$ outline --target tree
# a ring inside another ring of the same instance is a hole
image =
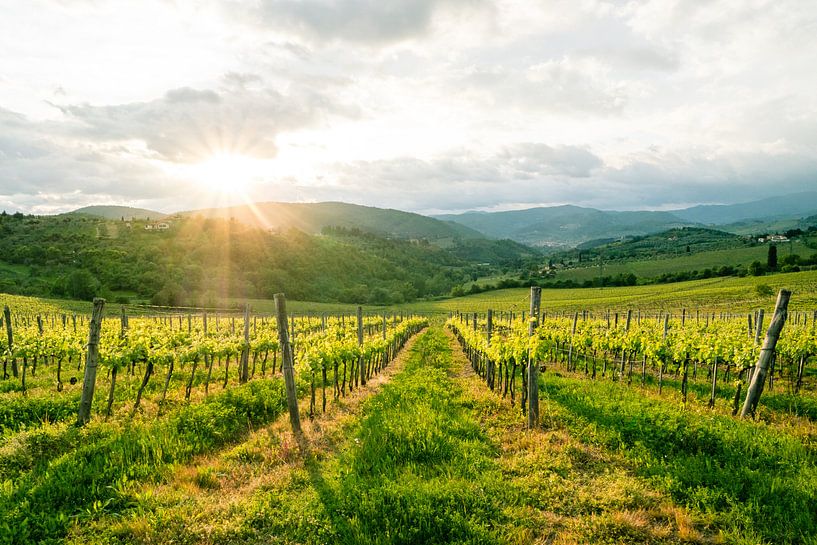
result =
[[[67,280],[66,293],[73,298],[83,300],[92,300],[97,293],[100,287],[99,281],[87,270],[82,269],[74,271],[70,274]]]
[[[758,261],[754,261],[749,265],[748,269],[748,273],[753,276],[762,276],[765,272],[765,267]]]
[[[791,254],[786,256],[785,256],[780,260],[780,264],[784,266],[788,265],[792,266],[797,265],[801,262],[799,254]]]
[[[769,270],[775,270],[777,267],[777,249],[776,245],[770,245],[768,251],[767,262],[767,266]]]

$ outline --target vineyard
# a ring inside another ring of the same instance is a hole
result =
[[[817,458],[814,448],[817,403],[814,361],[817,350],[817,312],[794,312],[775,346],[767,343],[775,328],[786,321],[785,307],[777,309],[762,350],[764,311],[738,315],[722,313],[604,313],[540,314],[537,300],[526,319],[525,313],[473,314],[457,313],[447,322],[484,386],[509,403],[533,427],[566,426],[574,433],[620,451],[636,465],[637,473],[650,479],[682,505],[721,515],[720,531],[736,542],[739,534],[762,542],[811,542],[817,533]],[[540,413],[539,397],[567,411],[560,414]],[[768,369],[757,364],[771,345]],[[761,425],[734,419],[737,415],[757,417]],[[764,391],[762,399],[752,398],[748,393]]]
[[[670,313],[646,314],[629,312],[622,314],[606,312],[602,317],[588,312],[542,316],[535,320],[536,326],[532,331],[524,313],[504,313],[495,322],[491,311],[483,315],[458,314],[447,323],[456,333],[474,367],[491,388],[514,402],[520,397],[520,410],[525,414],[526,370],[529,362],[562,365],[565,372],[584,376],[593,380],[606,378],[630,386],[655,387],[660,394],[665,387],[674,387],[686,404],[691,388],[700,393],[708,390],[708,406],[713,409],[717,400],[732,401],[732,413],[737,414],[741,391],[745,392],[760,353],[765,313],[760,309],[757,313],[737,316],[724,313],[696,313],[690,316],[684,311],[674,316]],[[768,392],[780,391],[774,403],[782,404],[781,398],[789,399],[786,405],[817,419],[817,403],[811,404],[809,395],[795,397],[804,386],[804,379],[817,376],[817,371],[809,370],[809,363],[817,353],[817,313],[796,313],[777,344],[771,370],[768,375]],[[813,395],[816,385],[812,381],[805,385]],[[521,384],[517,392],[517,375]]]
[[[286,350],[292,349],[294,387],[298,396],[307,396],[309,419],[326,411],[327,403],[345,397],[387,366],[408,339],[426,325],[425,319],[395,315],[363,316],[359,309],[357,315],[288,317],[283,335],[274,316],[250,315],[248,307],[242,315],[198,314],[129,317],[125,313],[102,319],[102,300],[95,305],[94,316],[59,313],[56,308],[29,299],[15,298],[15,309],[5,306],[2,327],[3,378],[0,397],[0,469],[4,483],[0,504],[4,517],[0,530],[0,542],[27,543],[59,537],[75,517],[124,507],[129,483],[160,478],[169,466],[235,441],[254,427],[271,421],[287,409]],[[99,395],[90,412],[82,413],[91,368],[100,375],[93,381]]]
[[[91,315],[29,298],[4,296],[0,347],[4,372],[0,387],[1,543],[532,543],[813,543],[817,530],[817,316],[813,311],[766,308],[745,312],[706,309],[544,310],[531,290],[531,310],[502,308],[425,318],[398,311],[366,313],[359,307],[331,314],[287,315],[284,299],[276,300],[275,313],[220,310],[110,308],[97,301]],[[87,398],[89,369],[96,370],[95,394]],[[761,382],[763,395],[747,405],[746,398]],[[780,326],[774,345],[768,345],[769,332]]]

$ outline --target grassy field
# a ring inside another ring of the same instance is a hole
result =
[[[668,284],[624,287],[561,289],[547,289],[542,291],[542,309],[550,311],[626,309],[716,309],[734,311],[744,311],[757,308],[773,309],[777,290],[784,287],[793,291],[790,310],[817,310],[817,270],[757,277],[708,279]],[[489,308],[499,310],[528,310],[529,288],[519,288],[494,291],[473,295],[433,302],[422,302],[405,305],[401,308],[417,312],[485,311]],[[757,286],[767,286],[773,291],[774,295],[759,295]]]
[[[669,258],[605,263],[601,269],[598,264],[584,268],[574,268],[557,271],[556,280],[573,280],[579,282],[605,276],[614,276],[631,273],[640,278],[654,278],[666,273],[676,273],[696,270],[701,271],[708,268],[717,269],[725,265],[746,267],[754,261],[766,264],[768,248],[767,244],[751,247],[741,247],[730,249],[709,251]],[[781,259],[790,254],[796,254],[806,258],[817,251],[800,242],[778,244],[778,258]]]
[[[665,284],[625,287],[559,289],[545,289],[542,293],[542,309],[549,311],[639,309],[705,309],[741,312],[758,308],[773,309],[777,289],[786,288],[794,292],[789,309],[801,311],[817,310],[817,270],[755,277],[726,277]],[[395,306],[362,306],[366,313],[391,313],[408,312],[444,315],[457,310],[465,312],[484,311],[488,309],[522,311],[528,308],[529,288],[518,288],[492,291],[474,295],[430,301],[423,301]],[[325,314],[354,313],[357,305],[300,301],[287,301],[289,311],[296,314]],[[275,312],[274,301],[263,299],[233,299],[225,302],[225,306],[249,303],[254,313],[271,314]],[[91,304],[87,302],[39,299],[55,310],[90,313]],[[0,294],[0,304],[6,303],[12,306],[28,299]],[[760,295],[757,286],[768,286],[773,295]],[[119,305],[109,304],[108,313],[118,310]]]
[[[489,391],[470,368],[452,337],[435,326],[421,336],[379,381],[307,426],[300,440],[288,432],[283,421],[257,428],[239,443],[181,464],[158,481],[118,487],[123,496],[119,504],[92,511],[71,526],[68,543],[287,544],[360,544],[461,543],[478,544],[577,543],[708,544],[815,543],[817,483],[815,452],[809,445],[815,425],[804,418],[789,425],[735,419],[718,411],[685,408],[672,399],[662,399],[633,387],[545,372],[540,378],[542,428],[526,432],[518,406]]]

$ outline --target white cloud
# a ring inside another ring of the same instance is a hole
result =
[[[248,193],[260,200],[344,200],[414,210],[512,207],[567,202],[607,208],[665,207],[676,202],[722,202],[814,188],[817,157],[817,81],[814,30],[817,26],[817,4],[804,0],[635,0],[631,1],[411,0],[263,0],[252,2],[183,0],[131,3],[0,0],[0,201],[28,210],[53,210],[97,201],[148,204],[178,209],[196,206],[203,200],[193,165],[225,153],[254,159],[246,175]]]

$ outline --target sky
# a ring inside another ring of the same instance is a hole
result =
[[[333,0],[139,0],[0,0],[0,209],[41,214],[61,212],[92,204],[128,205],[168,212],[254,201],[312,202],[334,200],[427,213],[515,209],[568,203],[605,209],[673,209],[701,203],[731,203],[817,188],[817,3],[812,0]]]

